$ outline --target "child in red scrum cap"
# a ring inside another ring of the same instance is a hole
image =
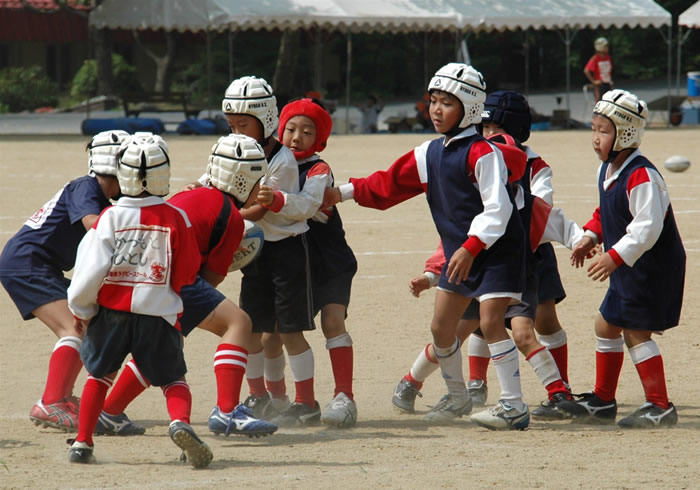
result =
[[[280,115],[279,135],[282,143],[294,153],[299,166],[299,194],[287,194],[262,185],[257,200],[275,213],[285,209],[288,216],[291,210],[296,208],[298,216],[308,219],[309,230],[307,236],[310,258],[314,316],[320,312],[322,329],[327,340],[326,345],[330,355],[335,382],[334,398],[325,406],[320,421],[330,426],[345,427],[355,425],[357,418],[357,410],[354,400],[352,383],[353,371],[353,353],[352,340],[345,325],[350,296],[352,279],[357,269],[357,261],[346,240],[341,218],[335,206],[320,209],[325,189],[335,184],[330,166],[317,155],[325,148],[332,129],[332,118],[317,99],[303,98],[289,103],[283,109]]]

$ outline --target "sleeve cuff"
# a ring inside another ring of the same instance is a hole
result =
[[[341,202],[351,199],[354,197],[354,185],[351,183],[346,183],[348,184],[343,184],[337,187],[340,191],[341,195]]]
[[[263,204],[263,207],[270,210],[275,213],[281,211],[284,206],[285,202],[285,198],[284,194],[280,191],[274,191],[274,197],[273,202],[269,206]]]
[[[439,275],[429,271],[424,271],[423,275],[428,278],[430,287],[431,288],[437,285],[439,277]]]
[[[585,236],[591,238],[594,242],[596,244],[600,243],[599,237],[598,234],[591,230],[585,230],[584,235]]]
[[[618,253],[614,248],[611,248],[608,252],[608,253],[618,267],[624,264],[624,261]]]
[[[469,252],[475,257],[487,246],[476,236],[470,236],[467,240],[462,246],[464,248]]]

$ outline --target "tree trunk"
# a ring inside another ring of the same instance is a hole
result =
[[[297,89],[295,85],[295,70],[298,62],[300,47],[301,31],[287,29],[282,34],[272,86],[279,102],[281,106],[291,97],[295,95],[303,95]]]
[[[95,51],[95,58],[97,70],[97,95],[111,95],[114,93],[112,56],[111,31],[107,29],[97,29],[91,28],[91,36]]]
[[[172,68],[176,52],[176,34],[173,30],[165,32],[166,50],[164,55],[159,56],[151,50],[146,47],[140,40],[138,33],[134,30],[133,35],[138,45],[154,63],[156,68],[156,74],[153,91],[160,93],[169,91],[170,81],[171,83]]]

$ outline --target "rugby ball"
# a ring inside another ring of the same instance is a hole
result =
[[[680,155],[675,155],[670,157],[666,160],[664,164],[665,168],[673,172],[682,172],[688,169],[690,165],[690,163],[687,157]]]
[[[229,272],[236,271],[252,263],[261,252],[264,242],[264,234],[262,228],[252,221],[244,220],[245,228],[243,239],[240,241],[239,249],[235,252],[233,260],[229,268]]]

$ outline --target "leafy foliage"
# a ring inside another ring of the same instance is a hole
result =
[[[142,90],[141,84],[139,82],[136,75],[136,69],[131,65],[119,54],[113,52],[112,59],[114,81],[114,85],[118,94]],[[96,64],[94,59],[89,59],[84,61],[82,66],[76,74],[73,80],[71,88],[71,95],[86,97],[96,94],[97,88]]]
[[[0,70],[0,111],[18,112],[24,110],[31,110],[45,106],[54,106],[58,100],[57,89],[38,65],[29,67],[17,67]]]

